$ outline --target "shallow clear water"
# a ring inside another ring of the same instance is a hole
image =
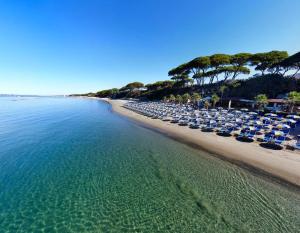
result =
[[[202,152],[197,151],[135,124],[130,121],[111,112],[109,104],[94,100],[63,98],[4,98],[0,99],[0,232],[220,232],[300,232],[300,192],[270,182],[235,166]]]

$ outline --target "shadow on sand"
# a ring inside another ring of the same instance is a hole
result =
[[[217,135],[220,136],[226,137],[230,137],[233,136],[229,133],[223,132],[218,132]]]
[[[277,150],[281,150],[284,148],[282,146],[272,143],[260,143],[259,145],[264,148],[268,149]]]

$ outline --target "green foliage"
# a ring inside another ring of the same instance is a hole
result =
[[[176,101],[176,97],[172,94],[169,96],[169,100],[172,102],[175,102]]]
[[[194,92],[191,97],[192,102],[195,103],[196,103],[201,100],[201,95],[195,92]]]
[[[204,102],[204,106],[207,110],[211,105],[209,101],[206,101]]]
[[[133,83],[129,83],[123,88],[126,89],[133,90],[134,89],[144,87],[144,84],[140,82],[131,82]]]
[[[287,58],[278,64],[278,66],[283,68],[286,71],[291,70],[293,69],[297,71],[291,76],[294,77],[300,70],[300,52],[297,53]]]
[[[180,104],[183,102],[183,99],[181,95],[176,95],[176,102]]]
[[[267,103],[268,105],[268,99],[266,95],[264,94],[259,94],[254,98],[256,102],[256,104],[257,104],[259,108],[263,108]]]
[[[268,99],[266,95],[264,94],[260,94],[256,96],[255,95],[255,100],[257,103],[264,104],[268,103],[268,101],[267,103]]]
[[[210,57],[210,62],[212,67],[218,68],[218,67],[230,64],[230,55],[224,54],[215,54],[211,56]]]
[[[229,86],[223,85],[221,87],[220,85],[219,91],[221,94],[221,99],[220,97],[221,102],[221,106],[223,101],[223,96],[225,91],[228,87]]]
[[[95,96],[102,98],[115,98],[116,96],[119,92],[120,91],[116,88],[111,88],[113,89],[104,90],[100,91],[95,94]]]
[[[188,103],[188,102],[191,98],[191,97],[188,93],[184,93],[186,94],[182,95],[182,99],[183,103]]]
[[[148,90],[151,91],[157,90],[165,88],[172,88],[174,84],[174,81],[168,80],[164,81],[158,81],[152,84],[148,84],[144,87],[147,87]]]
[[[188,76],[187,74],[183,74],[179,75],[176,75],[171,78],[173,80],[175,80],[174,86],[177,87],[183,87],[187,85],[187,84],[191,82],[191,80]]]
[[[170,70],[168,73],[169,76],[181,75],[181,74],[185,73],[188,69],[187,63],[183,63],[185,64],[179,65],[179,66],[175,68]]]
[[[274,65],[279,63],[288,57],[288,53],[285,51],[270,51],[272,52],[263,53],[259,53],[255,54],[250,58],[252,66],[256,66],[254,70],[258,70],[262,72],[262,75],[264,75],[265,71],[269,69],[273,70],[274,73]]]
[[[290,110],[292,113],[295,105],[295,104],[299,104],[300,102],[300,92],[294,91],[290,92],[288,94],[288,101],[290,106]]]
[[[293,77],[300,69],[300,53],[297,53],[287,58],[287,52],[283,51],[270,51],[272,52],[252,54],[246,53],[240,53],[232,55],[222,54],[216,54],[209,56],[200,56],[169,71],[172,80],[160,81],[146,85],[147,90],[140,90],[139,88],[144,86],[143,83],[137,82],[130,83],[120,89],[111,89],[99,91],[95,94],[91,93],[84,95],[117,98],[132,97],[155,100],[163,99],[163,97],[173,95],[175,101],[174,95],[182,95],[185,93],[202,93],[208,95],[212,93],[220,93],[222,103],[223,95],[230,97],[237,97],[241,98],[252,99],[260,93],[264,93],[271,98],[275,98],[279,94],[284,94],[291,91],[300,91],[300,80]],[[250,74],[249,66],[254,66],[256,70],[262,71],[262,74],[269,72],[269,74],[251,78],[237,80],[238,75],[243,74],[245,75]],[[285,77],[284,74],[290,70],[295,70],[295,73]],[[196,79],[198,85],[192,85]],[[195,98],[193,96],[189,98],[194,102]]]
[[[288,94],[288,101],[295,103],[300,102],[300,92],[294,91],[290,92]]]
[[[232,55],[230,58],[230,63],[235,66],[238,67],[244,66],[247,65],[250,61],[251,56],[252,58],[252,54],[250,53],[237,53],[239,54]]]
[[[217,94],[214,93],[211,97],[211,102],[212,100],[213,107],[215,107],[217,102],[219,102],[220,98]]]
[[[229,83],[229,88],[226,92],[227,96],[244,98],[249,99],[253,99],[257,95],[261,93],[265,93],[269,98],[276,98],[277,95],[286,93],[290,91],[300,91],[300,80],[294,78],[284,77],[280,75],[274,75],[270,74],[264,76],[252,78],[245,80],[239,80],[234,83]]]
[[[223,86],[220,86],[219,90],[222,95],[224,92],[228,87],[225,85],[221,85]]]

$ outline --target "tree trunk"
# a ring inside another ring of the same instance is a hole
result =
[[[298,69],[296,71],[291,77],[294,78],[299,71],[300,71],[300,67],[298,67]]]
[[[220,103],[221,101],[221,105],[222,107],[223,100],[223,96],[224,92],[221,92],[221,99]]]
[[[293,113],[294,108],[294,104],[291,104],[290,114],[291,113]]]

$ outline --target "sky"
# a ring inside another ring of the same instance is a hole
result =
[[[82,93],[93,92],[114,87],[118,88],[134,81],[140,81],[146,84],[156,81],[169,79],[167,72],[172,68],[193,58],[216,53],[263,52],[274,50],[285,50],[292,54],[300,51],[299,0],[149,0],[25,0],[0,0],[0,93],[13,94],[37,94],[41,95]]]

